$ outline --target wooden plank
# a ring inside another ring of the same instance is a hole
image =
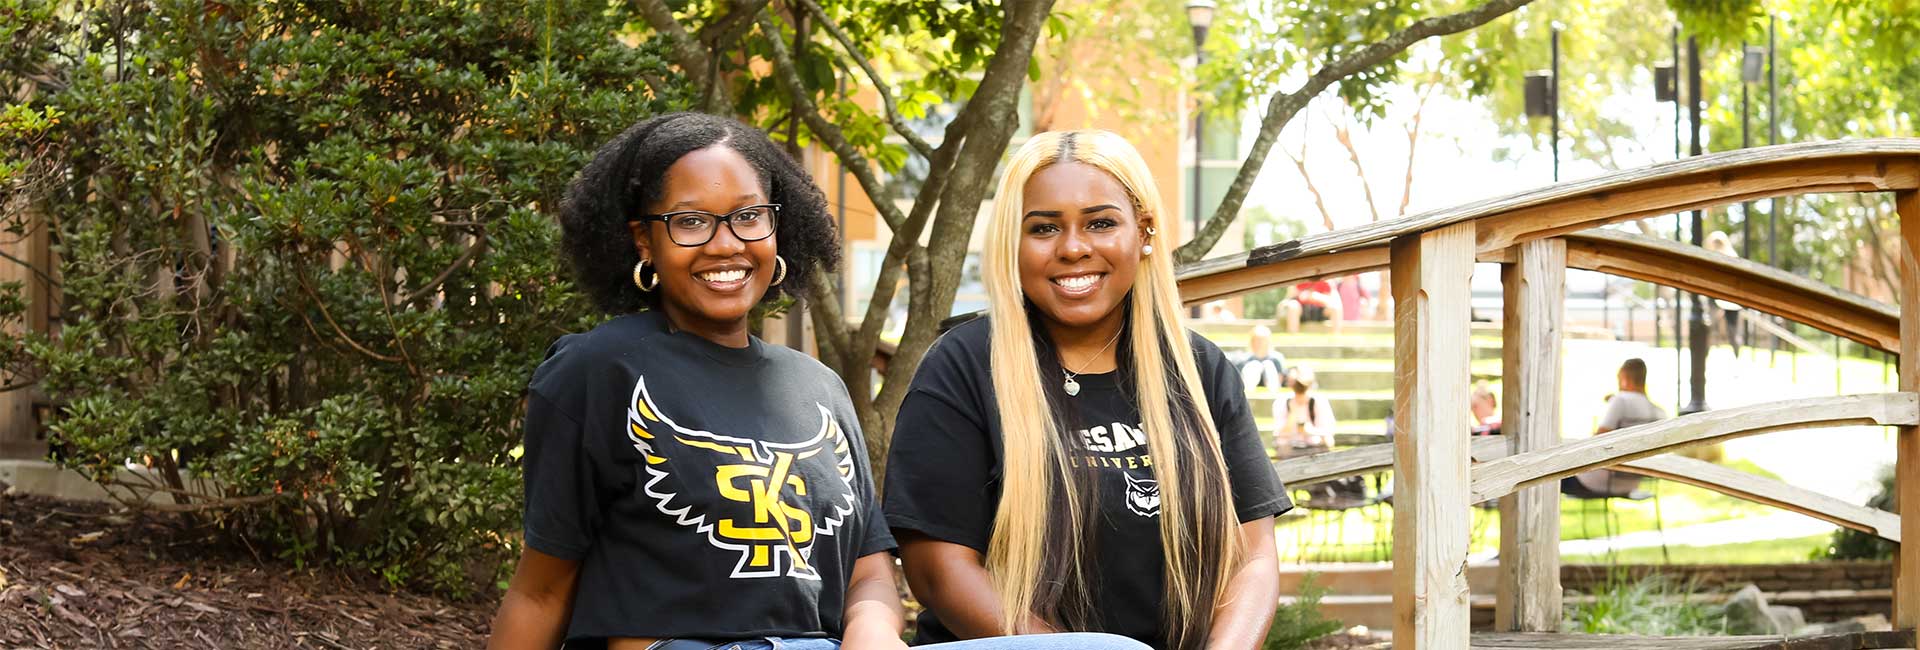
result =
[[[1392,288],[1396,303],[1395,342],[1396,463],[1393,542],[1395,623],[1393,632],[1396,645],[1417,650],[1450,650],[1468,646],[1470,614],[1469,589],[1465,576],[1471,511],[1466,489],[1469,477],[1469,437],[1462,433],[1461,409],[1468,399],[1470,282],[1473,271],[1474,223],[1466,222],[1392,241]]]
[[[1384,268],[1388,262],[1388,247],[1379,246],[1269,263],[1248,260],[1249,253],[1203,261],[1178,269],[1179,292],[1184,304],[1193,305],[1272,287]]]
[[[14,260],[0,265],[0,282],[19,282],[27,302],[27,309],[20,323],[9,325],[10,334],[21,335],[27,332],[46,332],[49,309],[46,300],[48,285],[34,272],[34,268],[49,269],[42,253],[47,247],[47,230],[42,205],[32,201],[22,211],[5,217],[5,226],[19,228],[27,234],[23,237],[9,237],[0,246]],[[36,387],[0,393],[0,459],[45,460],[49,446],[37,437],[38,426],[33,407],[35,398],[41,391]],[[19,264],[17,260],[27,260],[29,264]]]
[[[1745,500],[1803,514],[1899,543],[1901,539],[1901,517],[1893,513],[1850,503],[1833,497],[1803,489],[1778,480],[1750,474],[1713,463],[1671,454],[1664,454],[1616,464],[1615,469],[1696,486]]]
[[[1500,250],[1529,239],[1550,237],[1635,219],[1786,195],[1886,191],[1920,186],[1920,160],[1910,155],[1773,162],[1712,172],[1654,178],[1606,192],[1591,193],[1576,200],[1520,209],[1481,218],[1478,231],[1480,250]]]
[[[1564,236],[1568,243],[1568,267],[1603,272],[1698,293],[1799,322],[1883,350],[1898,351],[1898,312],[1895,307],[1819,282],[1731,256],[1710,253],[1691,245],[1612,230],[1593,230]],[[1237,267],[1214,260],[1183,269],[1180,290],[1184,300],[1193,304],[1320,277],[1385,269],[1387,248],[1382,245],[1319,256],[1298,258],[1252,267]],[[1512,263],[1513,255],[1506,251],[1482,252],[1477,256],[1480,262]]]
[[[1754,262],[1674,241],[1602,229],[1567,235],[1569,266],[1665,285],[1732,302],[1809,325],[1884,350],[1898,349],[1898,311],[1889,305]]]
[[[1920,393],[1895,393],[1809,398],[1705,412],[1627,428],[1541,450],[1490,461],[1473,468],[1471,498],[1474,503],[1510,494],[1516,487],[1556,479],[1593,468],[1604,467],[1698,443],[1712,442],[1775,431],[1852,425],[1909,426],[1920,424]]]
[[[1383,443],[1356,447],[1279,460],[1273,463],[1274,470],[1284,485],[1295,488],[1348,477],[1371,474],[1392,469],[1394,464],[1394,443]],[[1477,463],[1508,456],[1508,444],[1503,436],[1479,436],[1472,439],[1470,450],[1471,458]]]
[[[1473,634],[1470,648],[1493,650],[1576,650],[1583,649],[1606,650],[1676,649],[1683,650],[1877,650],[1914,647],[1914,638],[1912,629],[1887,632],[1864,632],[1802,637],[1762,636],[1666,637],[1611,635],[1574,635],[1539,633],[1518,633],[1498,632]]]
[[[1548,449],[1560,444],[1560,396],[1565,279],[1566,243],[1560,239],[1544,239],[1516,245],[1515,262],[1503,265],[1504,322],[1503,377],[1504,398],[1502,426],[1513,454]],[[1556,632],[1563,616],[1559,575],[1560,507],[1559,491],[1556,485],[1535,485],[1500,498],[1500,576],[1497,583],[1495,628],[1503,631]]]
[[[1396,238],[1453,224],[1535,208],[1548,211],[1615,196],[1636,189],[1659,187],[1657,202],[1674,206],[1694,206],[1707,197],[1720,196],[1713,204],[1734,203],[1751,198],[1729,186],[1738,179],[1765,174],[1776,176],[1790,187],[1779,191],[1779,195],[1837,191],[1884,191],[1920,188],[1920,170],[1913,162],[1920,153],[1920,138],[1883,138],[1803,143],[1749,148],[1682,159],[1534,189],[1476,202],[1312,236],[1256,249],[1251,254],[1230,256],[1198,263],[1217,272],[1222,265],[1260,265],[1384,244]],[[1803,173],[1798,181],[1780,169],[1820,168],[1821,174]],[[1630,211],[1649,209],[1646,205],[1626,205],[1615,199],[1613,203]],[[1583,230],[1598,223],[1577,227],[1562,226],[1562,232]],[[1486,245],[1479,250],[1501,250],[1506,246]],[[1602,214],[1599,221],[1613,220],[1618,214]],[[1539,232],[1538,237],[1552,236],[1552,232]],[[1841,167],[1826,164],[1841,161]],[[1500,238],[1515,241],[1511,235]]]
[[[1896,206],[1900,220],[1901,276],[1899,284],[1900,325],[1899,386],[1902,391],[1920,391],[1920,192],[1909,191],[1896,194]],[[1896,498],[1900,506],[1903,538],[1920,539],[1920,430],[1907,423],[1897,430],[1896,477]],[[1913,545],[1902,544],[1897,551],[1895,569],[1894,625],[1899,628],[1912,628],[1920,624],[1920,542]]]

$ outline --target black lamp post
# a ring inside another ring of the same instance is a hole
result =
[[[1709,350],[1709,327],[1706,314],[1706,305],[1701,295],[1692,294],[1691,317],[1689,324],[1689,347],[1691,367],[1690,400],[1681,410],[1682,414],[1698,413],[1709,409],[1705,399],[1707,354]],[[1690,155],[1695,156],[1702,155],[1701,129],[1702,85],[1697,38],[1689,36],[1687,44],[1689,82],[1687,99],[1690,121]],[[1695,209],[1691,216],[1691,243],[1697,247],[1704,244],[1703,210]]]
[[[1202,199],[1202,172],[1204,115],[1196,99],[1195,106],[1193,163],[1191,191],[1193,230],[1190,239],[1198,237],[1203,226]],[[1217,4],[1212,0],[1189,0],[1185,6],[1191,27],[1195,53],[1195,69],[1205,60],[1204,46]]]
[[[1525,111],[1528,117],[1547,117],[1550,121],[1550,147],[1552,151],[1553,182],[1560,181],[1559,110],[1559,44],[1560,28],[1554,27],[1551,33],[1551,66],[1549,70],[1529,72],[1524,75],[1524,95]]]

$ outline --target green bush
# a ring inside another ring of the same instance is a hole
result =
[[[1565,607],[1567,616],[1563,629],[1566,633],[1662,636],[1713,636],[1726,634],[1725,608],[1699,600],[1697,585],[1677,583],[1664,576],[1653,574],[1636,581],[1626,579],[1623,573],[1613,574],[1588,603],[1570,603]]]
[[[1843,527],[1833,531],[1829,546],[1814,559],[1851,560],[1891,560],[1897,548],[1896,544],[1874,535]],[[1879,469],[1877,480],[1879,491],[1867,501],[1866,506],[1889,512],[1898,513],[1895,471],[1893,466],[1889,465]]]
[[[1310,642],[1340,631],[1343,626],[1340,621],[1327,619],[1319,612],[1319,603],[1328,590],[1317,583],[1315,574],[1308,574],[1303,580],[1300,593],[1295,603],[1279,605],[1261,650],[1298,650],[1305,647]]]
[[[520,390],[553,338],[593,325],[589,305],[565,279],[552,215],[566,183],[599,144],[644,115],[684,105],[682,92],[643,81],[674,78],[607,1],[218,3],[194,0],[106,3],[0,1],[0,23],[28,16],[32,28],[0,30],[9,47],[0,82],[31,90],[8,114],[62,115],[33,151],[18,137],[7,140],[6,161],[51,160],[57,171],[29,198],[54,238],[61,298],[58,337],[22,340],[46,372],[44,387],[59,406],[51,424],[60,460],[132,495],[171,494],[170,504],[299,562],[333,561],[374,570],[391,582],[459,591],[494,582],[519,528]],[[151,466],[150,472],[115,473],[128,459]]]

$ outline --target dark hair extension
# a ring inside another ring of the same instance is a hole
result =
[[[784,282],[769,289],[762,302],[773,301],[783,294],[804,297],[818,270],[835,270],[841,255],[834,224],[823,195],[803,168],[758,129],[728,117],[684,112],[655,116],[635,124],[599,148],[592,159],[572,180],[560,209],[562,248],[579,283],[603,312],[619,315],[659,305],[659,292],[641,292],[632,282],[632,270],[639,258],[627,220],[659,200],[667,169],[690,152],[723,145],[739,153],[755,169],[770,201],[781,205],[776,232],[778,254],[786,260],[788,270]]]

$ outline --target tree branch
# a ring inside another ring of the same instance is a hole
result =
[[[474,242],[465,249],[453,262],[430,281],[399,299],[396,304],[409,304],[435,291],[450,278],[452,274],[475,259],[484,248],[487,241],[484,233],[476,233]]]
[[[966,137],[943,188],[926,255],[926,284],[914,284],[906,329],[892,357],[876,404],[890,435],[892,413],[908,391],[912,373],[938,334],[938,323],[950,315],[982,197],[1018,124],[1018,101],[1036,44],[1054,0],[1030,0],[1002,3],[1006,13],[1002,22],[1001,39],[974,94],[965,107],[964,113],[948,130],[948,140],[942,147],[954,146],[953,138],[963,119]],[[932,196],[923,191],[919,203],[927,203]]]
[[[1477,27],[1528,4],[1534,0],[1490,0],[1480,6],[1464,12],[1421,20],[1406,28],[1319,69],[1298,89],[1290,93],[1277,93],[1271,97],[1258,134],[1247,157],[1219,206],[1193,240],[1175,252],[1178,263],[1189,263],[1200,260],[1215,245],[1235,219],[1282,128],[1308,101],[1339,80],[1382,63],[1416,43],[1427,38],[1460,32]]]
[[[1352,140],[1350,128],[1351,123],[1350,108],[1343,105],[1343,111],[1340,123],[1335,126],[1335,135],[1336,139],[1348,153],[1349,159],[1362,186],[1363,194],[1369,208],[1373,222],[1378,222],[1381,218],[1381,214],[1376,202],[1370,180],[1365,172],[1360,155]]]
[[[873,172],[873,166],[863,154],[848,141],[839,127],[822,116],[818,106],[800,78],[787,45],[779,36],[781,30],[770,16],[763,14],[758,18],[761,29],[767,33],[766,41],[773,56],[775,79],[790,96],[795,111],[807,125],[809,130],[832,150],[840,160],[843,168],[854,175],[887,225],[897,233],[906,221],[906,216],[886,198],[889,194]]]
[[[864,71],[871,85],[883,103],[888,123],[896,133],[905,139],[914,151],[924,157],[932,158],[934,148],[916,132],[906,124],[900,116],[892,90],[882,78],[871,62],[857,47],[836,21],[829,17],[816,0],[800,0],[800,2],[813,17],[822,24],[847,53],[850,58]]]
[[[1294,163],[1314,200],[1316,207],[1322,216],[1324,225],[1329,232],[1337,229],[1333,216],[1324,201],[1323,196],[1312,179],[1306,161],[1308,148],[1307,135],[1303,133],[1301,151],[1298,157],[1282,148],[1282,153]]]
[[[675,63],[690,78],[701,79],[700,87],[703,97],[709,98],[721,105],[728,103],[724,84],[720,84],[710,72],[715,62],[674,16],[671,8],[662,0],[630,0],[632,5],[649,25],[667,40]]]
[[[1409,143],[1402,192],[1402,197],[1396,212],[1396,217],[1405,216],[1410,205],[1411,193],[1414,181],[1414,165],[1424,113],[1432,92],[1438,84],[1438,72],[1422,88],[1411,120],[1411,124],[1407,130]]]

